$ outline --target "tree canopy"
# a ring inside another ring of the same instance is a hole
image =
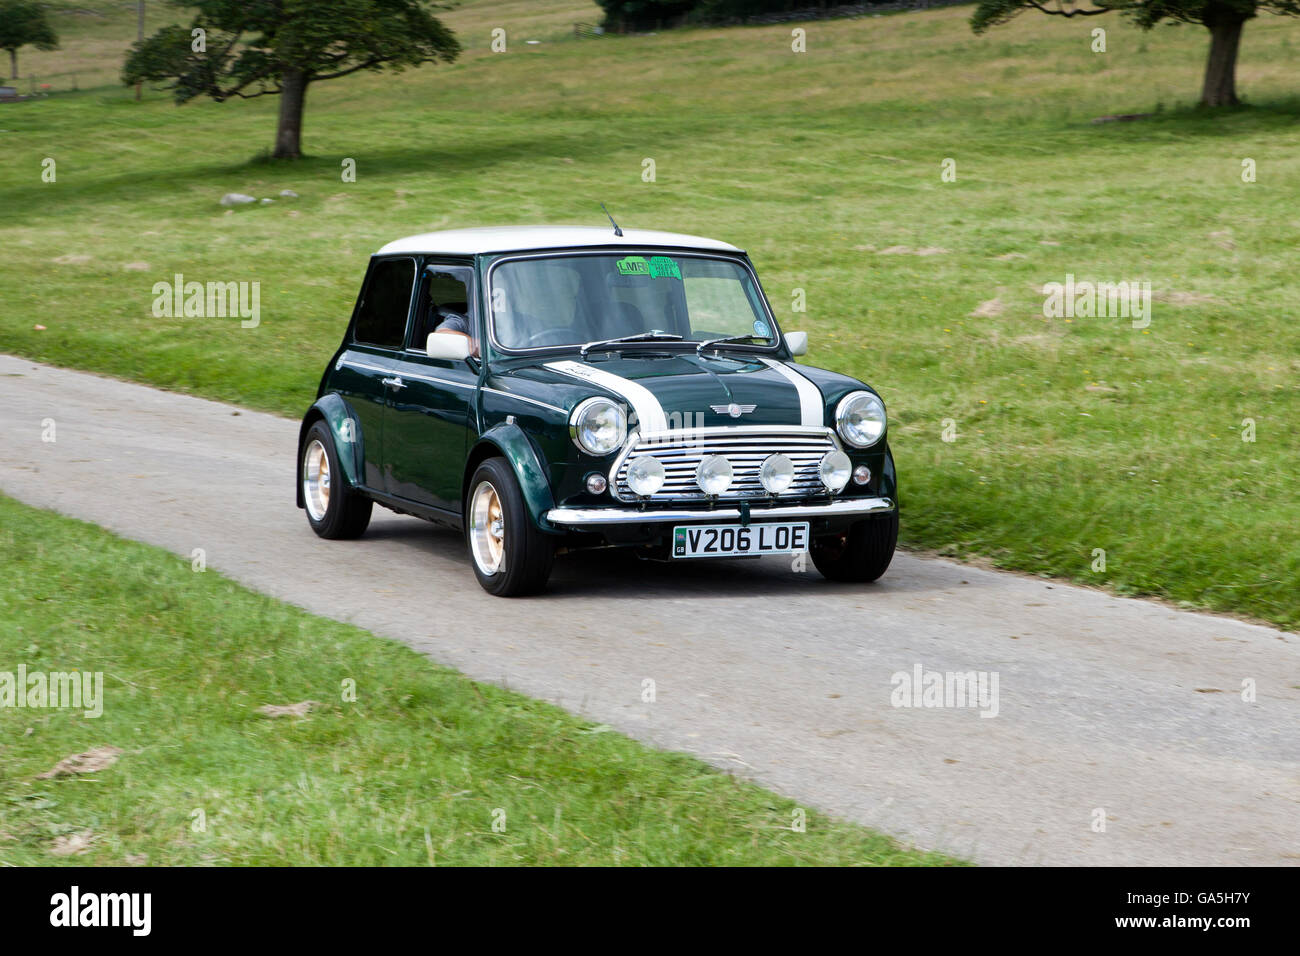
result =
[[[1086,7],[1072,0],[980,0],[970,22],[975,33],[981,33],[993,26],[1005,23],[1027,8],[1065,18],[1097,16],[1118,10],[1142,28],[1149,29],[1163,21],[1201,24],[1209,30],[1212,38],[1202,86],[1201,104],[1208,106],[1236,105],[1239,101],[1235,85],[1236,59],[1244,24],[1262,11],[1295,16],[1300,14],[1300,0],[1098,0]]]
[[[17,50],[24,46],[31,45],[42,50],[51,50],[57,48],[58,38],[48,20],[41,4],[27,0],[0,0],[0,48],[9,52],[11,63],[11,77],[18,79]]]
[[[673,25],[679,22],[718,22],[768,13],[810,8],[821,5],[815,0],[595,0],[605,12],[604,24],[609,27],[619,27],[641,30]]]
[[[199,0],[176,5],[197,9],[190,26],[169,25],[133,47],[122,70],[124,83],[150,82],[172,91],[178,104],[203,95],[217,101],[271,95],[282,96],[274,156],[281,158],[300,157],[300,137],[306,90],[311,83],[341,77],[364,70],[397,70],[429,62],[454,60],[461,50],[458,41],[421,0]]]

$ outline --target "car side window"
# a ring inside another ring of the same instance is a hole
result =
[[[415,351],[425,351],[428,334],[436,331],[459,332],[468,335],[476,344],[477,328],[472,315],[471,289],[473,278],[473,269],[465,267],[430,265],[426,267],[417,304],[416,316],[408,349]]]
[[[415,263],[413,259],[400,258],[381,261],[373,267],[356,320],[354,336],[357,342],[392,349],[401,349],[404,341],[411,298],[415,277]]]

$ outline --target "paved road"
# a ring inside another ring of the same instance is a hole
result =
[[[27,502],[80,517],[186,556],[203,547],[210,567],[275,597],[405,642],[466,674],[548,700],[662,748],[689,752],[797,799],[930,847],[997,864],[1297,864],[1300,854],[1300,639],[1280,631],[1054,583],[900,555],[882,583],[867,587],[829,585],[814,571],[796,573],[787,559],[659,565],[602,556],[560,558],[549,595],[523,600],[493,599],[477,588],[458,536],[381,510],[360,542],[327,542],[314,537],[292,499],[296,422],[0,355],[0,490]],[[895,707],[893,674],[984,671],[997,677],[996,717],[989,707]],[[40,440],[46,418],[56,420],[56,443]],[[1257,701],[1241,699],[1245,679],[1256,681]],[[656,701],[641,701],[645,679],[655,681]],[[1105,833],[1092,830],[1099,808],[1105,814]]]

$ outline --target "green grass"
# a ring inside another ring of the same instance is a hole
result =
[[[909,850],[874,832],[808,812],[805,833],[791,829],[796,804],[680,755],[658,752],[543,703],[464,678],[395,643],[271,600],[152,547],[117,539],[106,530],[0,499],[0,671],[103,671],[103,715],[87,719],[81,710],[0,708],[0,865],[149,863],[153,865],[550,864],[910,865],[955,863],[946,857]],[[36,780],[62,758],[102,745],[123,751],[116,764],[93,774]],[[318,701],[307,719],[262,717],[260,705]],[[56,839],[90,831],[94,838],[86,855],[52,855]],[[343,700],[343,681],[355,681],[355,703]],[[492,829],[496,810],[504,810],[504,833]]]
[[[1300,498],[1290,488],[1298,459],[1292,425],[1300,415],[1300,290],[1294,281],[1300,172],[1299,20],[1263,16],[1246,26],[1238,80],[1250,107],[1212,115],[1195,111],[1207,31],[1164,27],[1147,34],[1107,16],[1108,54],[1089,51],[1093,26],[1030,14],[976,39],[961,8],[808,25],[808,54],[790,53],[790,27],[689,30],[642,37],[571,40],[568,25],[596,17],[591,4],[482,0],[446,14],[468,49],[457,65],[319,84],[309,91],[304,161],[290,165],[255,159],[272,143],[275,100],[176,107],[157,93],[140,105],[112,87],[2,108],[0,349],[297,416],[306,406],[347,318],[367,256],[391,237],[442,227],[519,222],[602,222],[602,199],[624,224],[712,234],[749,248],[776,308],[788,314],[794,288],[806,290],[808,313],[785,318],[813,336],[809,361],[865,378],[887,398],[902,488],[904,544],[1215,609],[1300,625]],[[1135,330],[1126,319],[1044,319],[1040,287],[1069,273],[1094,280],[1150,280],[1156,296],[1150,328]],[[151,318],[152,286],[179,271],[191,280],[261,281],[263,324]],[[268,195],[288,186],[302,199],[226,214],[215,201],[231,189]],[[1098,115],[1156,111],[1143,122],[1092,125]],[[507,28],[509,53],[487,50],[494,26]],[[42,158],[57,159],[58,183],[40,182]],[[357,183],[339,181],[342,158],[357,160]],[[882,253],[894,246],[947,250],[930,256]],[[1257,182],[1241,181],[1242,158],[1258,163]],[[957,182],[940,181],[943,159],[956,159]],[[996,298],[1002,312],[978,319],[969,313]],[[645,157],[657,161],[657,183],[640,180]],[[1240,440],[1246,418],[1256,422],[1256,442]],[[1092,572],[1095,549],[1106,550],[1106,571]],[[940,440],[947,419],[957,423],[957,441]]]

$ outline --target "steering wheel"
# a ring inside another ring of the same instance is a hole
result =
[[[531,347],[541,347],[547,345],[559,345],[572,344],[579,341],[576,330],[570,327],[563,328],[552,328],[544,329],[527,337],[527,344]]]

